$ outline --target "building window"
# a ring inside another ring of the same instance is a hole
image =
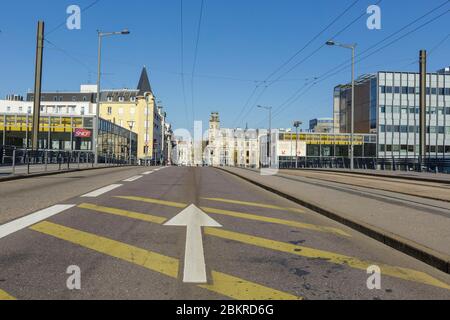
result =
[[[108,96],[107,99],[108,102],[112,102],[113,100],[112,96]]]
[[[119,102],[124,102],[125,100],[123,96],[119,97]]]
[[[402,89],[398,86],[394,87],[394,92],[395,94],[399,94],[401,90]]]
[[[23,107],[19,107],[19,111],[20,113],[23,112]]]
[[[411,94],[415,94],[416,90],[415,87],[408,87],[408,93]]]
[[[31,114],[32,112],[32,108],[30,105],[28,108],[28,114]]]
[[[76,101],[76,97],[74,95],[72,98],[73,103],[74,102]]]
[[[408,87],[402,87],[402,94],[408,94]]]
[[[112,107],[107,107],[107,113],[108,115],[112,115]]]

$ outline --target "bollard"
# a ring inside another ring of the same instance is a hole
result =
[[[48,170],[48,151],[44,151],[45,167],[45,172],[49,171]]]
[[[13,149],[13,153],[12,166],[12,174],[15,175],[15,167],[16,153],[16,149]]]

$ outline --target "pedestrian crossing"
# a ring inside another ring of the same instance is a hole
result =
[[[204,235],[229,240],[244,244],[307,258],[319,259],[323,259],[332,264],[343,265],[356,269],[366,271],[369,266],[376,265],[380,267],[383,274],[396,278],[404,280],[411,281],[450,290],[450,286],[445,283],[434,278],[425,273],[410,269],[393,266],[371,261],[366,261],[353,257],[322,250],[300,246],[246,234],[214,228],[205,228]],[[81,204],[79,207],[90,211],[114,215],[159,224],[164,224],[167,220],[162,217],[123,210],[86,204]]]
[[[343,254],[313,248],[230,230],[226,228],[221,229],[213,228],[204,228],[204,235],[206,239],[211,238],[221,241],[230,241],[237,244],[289,256],[321,260],[328,264],[343,266],[355,270],[366,272],[367,268],[373,265],[379,266],[383,275],[403,281],[416,283],[446,290],[450,290],[450,286],[444,282],[426,273],[408,268],[394,266],[361,259]],[[50,221],[46,219],[26,227],[33,232],[84,248],[131,264],[179,282],[181,261],[177,258],[158,251],[158,246],[144,249],[128,243],[93,233]],[[241,300],[303,300],[302,295],[287,288],[287,292],[272,287],[270,279],[266,281],[246,279],[242,275],[238,276],[218,270],[210,270],[207,284],[197,284],[196,288],[209,291],[227,298]],[[136,221],[162,227],[170,218],[165,210],[165,216],[155,210],[175,208],[170,216],[177,214],[179,210],[186,208],[188,204],[172,201],[136,196],[113,196],[108,199],[121,199],[124,207],[132,207],[133,203],[150,204],[149,209],[144,212],[133,211],[115,207],[108,201],[108,206],[85,202],[69,208],[66,213],[70,215],[72,210],[79,212],[114,217],[113,223],[119,224],[124,221]],[[239,212],[211,207],[200,207],[206,213],[224,216],[234,219],[271,224],[313,232],[329,234],[346,239],[352,236],[339,228],[334,228],[256,214]],[[236,204],[253,208],[258,208],[299,213],[304,211],[297,209],[237,200],[212,198],[203,198],[207,201],[232,205]],[[12,295],[0,289],[0,300],[11,300],[15,299]],[[86,197],[81,198],[86,202]]]

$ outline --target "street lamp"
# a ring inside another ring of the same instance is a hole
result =
[[[344,48],[353,50],[352,51],[352,93],[351,116],[351,143],[350,154],[351,162],[350,169],[354,171],[354,120],[355,98],[355,50],[357,45],[355,44],[342,44],[338,43],[333,40],[326,41],[326,45],[331,46],[338,46]]]
[[[103,37],[119,35],[129,35],[130,33],[129,29],[125,29],[118,32],[101,32],[97,29],[98,37],[98,61],[97,88],[96,105],[97,103],[96,110],[96,119],[94,122],[94,136],[93,134],[94,141],[93,145],[94,147],[94,151],[95,165],[99,164],[98,163],[98,136],[99,126],[100,108],[101,96],[100,98],[101,70],[101,63],[102,41]]]
[[[258,105],[257,108],[264,109],[269,111],[269,139],[268,146],[269,162],[269,166],[271,169],[272,165],[272,107],[262,106]]]
[[[296,121],[294,122],[294,126],[296,129],[296,146],[295,150],[296,160],[296,169],[298,169],[298,150],[299,134],[298,135],[299,128],[303,123],[300,121]],[[306,158],[306,155],[305,156]]]
[[[132,163],[132,131],[134,127],[135,123],[135,121],[128,121],[128,125],[130,129],[129,146],[129,165],[133,164]]]

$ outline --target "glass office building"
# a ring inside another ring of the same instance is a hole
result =
[[[95,117],[89,116],[67,116],[48,115],[40,117],[39,142],[39,150],[66,151],[93,151],[93,126]],[[0,142],[1,146],[14,147],[21,149],[26,149],[31,147],[32,130],[32,114],[0,114]],[[106,120],[100,119],[99,134],[99,157],[112,157],[125,159],[129,157],[130,131]],[[131,132],[131,142],[132,154],[135,158],[137,154],[137,135]]]
[[[387,159],[416,159],[419,154],[419,138],[420,77],[419,73],[407,72],[382,72],[361,77],[356,83],[355,96],[355,133],[372,133],[377,135],[378,144],[377,157]],[[426,144],[427,159],[450,159],[450,73],[447,68],[435,73],[427,74],[426,99],[427,103],[426,114],[427,129]],[[346,133],[350,132],[350,125],[351,87],[346,85],[335,87],[335,110],[339,110],[340,116],[336,117],[340,131]]]

